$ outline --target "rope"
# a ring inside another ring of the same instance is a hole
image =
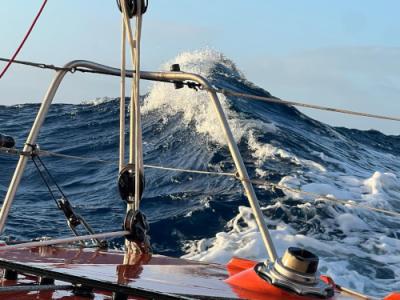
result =
[[[56,187],[59,192],[62,196],[62,197],[67,198],[66,196],[59,185],[58,184],[44,163],[39,156],[32,156],[32,158],[33,162],[36,157],[40,163],[45,171],[47,175]]]
[[[381,115],[359,112],[343,109],[329,107],[317,105],[303,103],[291,101],[283,100],[275,98],[260,96],[253,95],[249,94],[234,92],[229,90],[221,89],[212,89],[212,91],[223,94],[227,96],[232,96],[248,98],[265,101],[272,103],[283,104],[302,107],[309,108],[326,111],[359,116],[371,118],[381,119],[395,121],[400,121],[400,117],[385,116]]]
[[[48,151],[40,149],[41,150],[37,150],[36,154],[42,156],[60,157],[61,158],[78,160],[83,161],[93,162],[105,164],[116,164],[115,161],[92,158],[79,156],[69,155]],[[181,172],[201,174],[210,175],[216,175],[236,177],[236,173],[228,173],[199,170],[188,169],[169,167],[154,165],[144,164],[144,167],[152,169],[156,169],[172,171]],[[15,149],[4,148],[0,147],[0,152],[3,152],[9,154],[22,155],[26,155],[30,156],[32,154]]]
[[[254,95],[252,94],[240,93],[224,89],[215,89],[210,89],[210,91],[223,94],[227,96],[233,96],[259,100],[271,103],[283,104],[302,107],[326,111],[371,118],[394,121],[400,121],[400,117],[392,116],[388,116],[354,111],[345,109],[328,107],[316,105],[293,101],[284,100],[275,98]],[[57,71],[62,70],[70,71],[72,73],[77,72],[99,74],[115,76],[120,76],[110,72],[106,72],[86,69],[84,68],[65,68],[57,66],[50,64],[38,63],[26,61],[14,60],[14,62],[12,63],[26,65],[43,69],[49,69]],[[190,82],[184,82],[183,84],[193,89],[197,90],[199,86]],[[0,61],[10,62],[10,59],[0,57]],[[167,83],[175,83],[171,81],[168,81],[158,80]]]
[[[20,292],[18,293],[27,292],[50,291],[63,290],[72,290],[74,286],[70,285],[53,285],[55,284],[49,285],[45,285],[32,284],[28,285],[20,285],[4,286],[0,287],[0,293],[15,293]]]
[[[99,159],[93,158],[85,157],[70,155],[63,154],[49,151],[44,150],[40,150],[35,154],[43,156],[48,156],[64,158],[69,159],[79,160],[91,162],[95,162],[107,164],[115,164],[115,162],[113,161]],[[18,152],[22,154],[24,152],[16,150],[16,152]],[[0,147],[0,151],[2,150]]]
[[[130,233],[129,231],[118,231],[114,232],[102,233],[86,235],[57,239],[40,241],[30,242],[13,245],[4,246],[0,246],[0,252],[3,251],[13,250],[23,248],[29,248],[45,246],[61,244],[67,244],[79,241],[99,239],[112,238],[124,236]]]
[[[14,65],[15,64],[25,65],[42,69],[49,69],[57,71],[62,70],[69,71],[73,71],[74,68],[66,68],[60,67],[50,64],[40,63],[27,61],[17,60],[13,60]],[[0,57],[0,61],[7,62],[11,62],[12,60],[7,58]]]
[[[207,171],[199,170],[186,169],[169,167],[157,166],[153,165],[149,165],[145,164],[144,166],[148,168],[164,170],[179,172],[189,173],[200,174],[210,175],[225,176],[236,177],[236,173],[220,172]]]
[[[138,176],[135,176],[135,208],[138,212],[141,198],[141,185],[140,174],[144,174],[143,159],[142,131],[140,107],[140,75],[135,74],[135,84],[134,86],[135,90],[135,98],[134,96],[136,110],[135,111],[135,142],[136,146],[135,165],[135,172]],[[140,72],[140,51],[142,23],[142,1],[140,0],[137,3],[136,30],[135,35],[136,44],[135,51],[135,60],[134,69]]]
[[[125,162],[125,112],[126,78],[126,30],[124,22],[124,17],[122,14],[122,22],[121,45],[121,71],[120,94],[120,133],[119,156],[119,172],[123,169]]]
[[[132,82],[131,94],[130,111],[130,146],[129,163],[133,163],[135,157],[133,143],[134,145],[134,129],[133,129],[135,124],[133,116],[133,114],[135,110],[134,104],[135,104],[133,100],[135,96],[134,93],[134,86],[135,82],[134,77],[132,77],[133,81]],[[122,10],[125,27],[127,33],[128,39],[131,48],[131,52],[130,50],[132,64],[134,65],[135,59],[134,52],[135,46],[135,42],[133,38],[132,30],[128,16],[127,8],[126,5],[126,1],[121,1]]]
[[[250,179],[249,182],[253,184],[266,185],[271,187],[289,191],[316,198],[316,200],[322,200],[330,202],[334,202],[343,205],[347,205],[390,215],[397,217],[400,217],[400,213],[395,211],[391,211],[366,205],[353,202],[354,201],[362,201],[361,199],[357,200],[333,198],[310,192],[308,192],[298,189],[296,189],[282,185],[269,182],[264,180],[254,179]],[[145,164],[144,165],[145,168],[188,173],[208,175],[222,176],[226,176],[235,178],[239,180],[245,180],[238,177],[236,173],[208,171],[169,167]],[[111,161],[76,156],[66,155],[48,151],[42,150],[38,150],[40,151],[36,154],[40,156],[42,152],[48,155],[65,158],[108,164],[116,164],[115,162]],[[23,152],[13,148],[13,151],[16,155]],[[0,152],[4,149],[0,147]],[[5,148],[7,151],[11,149]]]
[[[22,151],[17,149],[13,148],[0,147],[0,153],[8,154],[13,155],[26,155],[30,156],[31,154],[32,153]]]
[[[152,169],[166,170],[169,171],[182,172],[199,174],[212,175],[216,175],[236,177],[236,173],[229,173],[209,171],[178,168],[161,166],[155,165],[144,164],[144,167]],[[62,158],[79,160],[84,161],[101,163],[106,164],[116,164],[116,162],[108,160],[104,160],[86,157],[67,155],[49,151],[43,150],[38,150],[37,155],[42,155],[42,153],[48,156],[58,157]],[[19,154],[23,152],[15,149],[13,154]],[[0,152],[3,150],[0,148]],[[9,148],[4,148],[7,149]]]
[[[36,161],[34,156],[32,156],[32,160],[42,180],[46,186],[52,198],[56,204],[59,209],[61,209],[61,208],[58,202],[54,192],[49,183],[45,177]],[[58,190],[60,191],[60,189]],[[64,198],[64,195],[62,194],[63,195]],[[61,192],[62,193],[62,190]]]
[[[132,80],[130,111],[130,152],[129,163],[135,163],[135,173],[139,175],[135,177],[135,204],[134,206],[135,210],[139,210],[140,202],[140,181],[139,174],[143,174],[143,160],[142,141],[141,126],[140,103],[139,104],[140,96],[139,94],[140,90],[140,77],[136,73]],[[131,59],[135,70],[140,70],[140,41],[141,37],[142,15],[141,1],[136,1],[137,7],[135,39],[134,41],[133,37],[132,30],[127,9],[126,1],[121,1],[122,7],[123,17],[131,49]]]
[[[7,71],[21,50],[32,31],[43,10],[47,2],[47,0],[44,0],[44,1],[41,6],[38,13],[37,14],[29,28],[22,41],[7,64],[4,68],[0,74],[0,80]]]
[[[44,163],[37,153],[40,150],[37,150],[37,146],[31,146],[33,150],[31,156],[31,158],[40,176],[47,188],[52,198],[56,204],[58,208],[63,212],[66,218],[68,226],[75,235],[76,236],[80,236],[76,228],[78,225],[82,225],[86,230],[89,234],[95,234],[92,228],[83,217],[78,214],[76,214],[71,204],[61,188]],[[51,185],[55,186],[57,191],[61,195],[61,199],[59,200],[56,198],[55,193]],[[92,241],[100,247],[104,246],[104,243],[96,239]],[[38,162],[35,162],[37,158]]]

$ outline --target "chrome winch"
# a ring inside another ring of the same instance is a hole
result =
[[[328,298],[334,295],[333,287],[327,284],[319,278],[318,265],[319,260],[316,255],[304,249],[296,247],[289,247],[285,252],[283,256],[274,262],[267,262],[258,264],[255,269],[259,276],[270,283],[281,288],[295,292],[300,295],[316,296],[321,298]]]

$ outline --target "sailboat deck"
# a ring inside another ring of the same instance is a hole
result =
[[[203,297],[232,299],[238,298],[229,286],[223,280],[227,278],[228,274],[225,268],[219,265],[202,263],[156,255],[151,257],[141,256],[128,258],[123,252],[115,251],[103,251],[91,249],[82,249],[50,247],[43,247],[39,248],[7,251],[0,253],[0,268],[14,270],[19,273],[55,279],[56,281],[82,285],[95,290],[128,295],[136,295],[144,298],[161,299],[182,299]],[[56,294],[71,294],[68,292],[59,290]],[[24,277],[19,283],[26,281],[30,277]],[[3,286],[10,284],[10,280],[5,285],[3,280]]]
[[[2,280],[2,287],[10,286],[38,284],[39,278],[45,278],[54,279],[56,285],[78,285],[92,292],[92,296],[96,299],[114,299],[111,295],[118,295],[117,299],[249,299],[269,299],[274,300],[282,298],[275,295],[255,294],[228,284],[223,280],[228,278],[229,274],[225,266],[199,262],[157,255],[150,256],[142,255],[128,255],[121,251],[52,247],[44,247],[0,252],[0,269],[18,271],[18,280]],[[52,290],[48,291],[15,292],[8,294],[17,299],[88,299],[87,296],[77,295],[70,290]],[[302,297],[283,291],[286,299],[295,300],[316,298]],[[336,293],[334,299],[352,299],[341,294]],[[7,293],[1,292],[0,299],[7,299]],[[119,298],[122,294],[124,298]]]

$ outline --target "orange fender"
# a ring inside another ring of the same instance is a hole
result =
[[[259,277],[259,275],[255,272],[254,267],[257,263],[253,261],[239,258],[234,258],[227,264],[227,268],[230,275],[228,279],[224,281],[231,285],[233,290],[240,298],[258,300],[266,299],[271,300],[276,300],[280,299],[293,300],[318,299],[319,298],[302,296],[290,292],[270,284],[266,281]],[[330,279],[330,284],[332,284],[333,280],[328,277],[322,279],[327,282]]]
[[[384,300],[400,300],[400,292],[396,292],[392,293],[385,297]]]

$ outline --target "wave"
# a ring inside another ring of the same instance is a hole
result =
[[[400,136],[388,136],[376,131],[365,131],[332,127],[310,118],[293,107],[219,95],[223,107],[251,177],[285,186],[334,198],[347,199],[370,206],[400,211]],[[308,195],[256,185],[256,192],[280,255],[290,245],[304,246],[321,257],[321,271],[332,277],[340,284],[380,297],[392,289],[399,289],[400,253],[398,219],[352,206],[328,203]],[[142,207],[150,221],[153,248],[159,253],[214,262],[225,263],[233,255],[264,261],[267,256],[239,182],[232,178],[179,173],[146,169],[146,187]],[[76,105],[56,104],[52,106],[39,140],[42,148],[72,155],[87,156],[115,161],[115,164],[100,165],[93,162],[71,161],[66,162],[55,158],[44,158],[47,164],[74,204],[96,230],[115,229],[115,224],[121,224],[124,213],[124,203],[118,199],[116,186],[119,124],[118,117],[119,100],[106,97]],[[145,163],[151,164],[225,172],[235,172],[234,166],[212,105],[206,92],[187,89],[175,90],[172,84],[154,82],[148,94],[144,96],[142,108]],[[7,234],[14,238],[31,238],[43,235],[62,235],[68,232],[61,216],[56,210],[31,164],[27,170],[9,220]],[[182,53],[164,65],[166,71],[172,63],[179,63],[183,71],[198,73],[207,78],[213,86],[256,95],[272,97],[269,92],[248,81],[235,64],[221,53],[208,49],[199,51]],[[0,107],[0,131],[16,137],[18,146],[22,145],[39,105],[30,104],[10,107]],[[0,177],[0,194],[4,195],[16,160],[0,155],[0,164],[3,171]],[[122,241],[116,241],[116,246],[122,246]]]

